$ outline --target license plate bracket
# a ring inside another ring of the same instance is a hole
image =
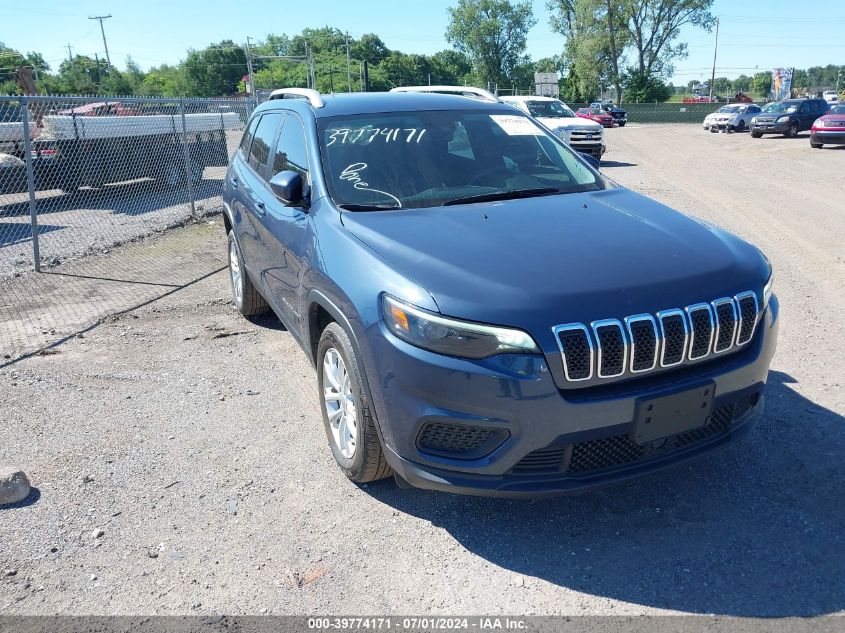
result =
[[[644,444],[704,426],[707,422],[712,411],[716,387],[712,381],[694,388],[655,398],[641,399],[637,402],[634,425],[629,436],[636,444]]]

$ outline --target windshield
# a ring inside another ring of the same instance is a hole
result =
[[[845,104],[840,104],[842,105],[837,105],[831,108],[830,112],[828,113],[833,114],[845,114]]]
[[[590,108],[589,107],[588,112],[593,115],[603,115],[605,114],[601,109],[597,108]]]
[[[774,102],[765,105],[762,110],[763,112],[772,113],[795,113],[798,109],[798,104],[787,102]]]
[[[746,106],[740,106],[732,105],[730,106],[724,106],[719,108],[718,112],[723,113],[734,113],[743,112]]]
[[[370,210],[374,208],[416,208],[438,206],[463,198],[520,192],[524,196],[535,189],[543,194],[592,191],[605,188],[604,182],[567,147],[524,114],[450,110],[379,113],[318,119],[322,166],[331,197],[339,205],[347,205],[350,210]]]
[[[567,117],[571,118],[576,116],[566,105],[559,101],[528,101],[527,106],[530,114],[535,117],[558,118]]]

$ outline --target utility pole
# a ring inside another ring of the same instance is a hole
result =
[[[73,61],[71,45],[69,43],[65,46],[68,50],[68,60],[72,68],[73,64]]]
[[[246,41],[247,65],[249,81],[249,87],[248,94],[255,95],[254,75],[253,72],[252,57],[250,45],[250,37],[246,36]]]
[[[718,47],[718,41],[719,27],[720,21],[718,16],[716,22],[716,27],[715,42],[713,63],[710,86],[709,95],[709,101],[712,102],[714,93],[715,83],[715,72],[717,55]]]
[[[348,91],[352,93],[351,72],[350,59],[349,36],[347,31],[346,36],[346,53],[347,69],[347,73]]]
[[[95,59],[96,75],[97,81],[96,83],[99,88],[101,84],[101,78],[99,60],[98,55],[99,54],[95,53]]]
[[[103,20],[111,18],[111,14],[103,16],[89,16],[89,19],[98,20],[100,25],[104,46],[108,68],[111,69],[111,65],[107,42],[104,30],[103,24]]]

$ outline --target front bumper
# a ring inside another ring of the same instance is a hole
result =
[[[749,131],[765,134],[769,133],[780,134],[786,133],[789,128],[790,124],[789,120],[784,122],[762,123],[751,123],[749,127]]]
[[[606,146],[600,142],[579,142],[570,144],[571,148],[581,153],[588,154],[598,159],[599,160],[606,151]]]
[[[841,131],[835,130],[813,131],[811,134],[811,143],[818,144],[845,144],[845,127]]]
[[[763,312],[753,343],[717,364],[703,363],[695,373],[664,374],[658,379],[631,380],[608,386],[563,392],[556,387],[544,356],[503,355],[479,361],[451,358],[416,348],[393,337],[380,322],[366,330],[363,356],[387,460],[400,478],[415,487],[485,496],[537,496],[569,493],[603,486],[654,472],[709,452],[746,435],[760,417],[769,365],[776,347],[778,303],[774,296],[768,309]],[[627,439],[634,425],[637,402],[701,386],[712,382],[715,392],[714,414],[731,406],[730,420],[718,429],[711,424],[641,447]],[[462,425],[493,434],[483,450],[460,453],[429,450],[419,444],[430,424],[448,430]],[[605,452],[625,450],[636,458],[612,461]],[[582,456],[580,466],[573,469],[576,452]],[[597,451],[595,460],[584,451]],[[597,463],[596,469],[583,465]]]

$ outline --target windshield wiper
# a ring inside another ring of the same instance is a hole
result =
[[[336,205],[342,209],[352,211],[362,211],[385,210],[399,209],[401,207],[395,204],[365,204],[343,203]]]
[[[547,187],[545,188],[537,188],[525,189],[502,191],[463,197],[448,200],[442,203],[441,206],[446,206],[512,199],[526,198],[561,193],[565,193],[562,189]]]

